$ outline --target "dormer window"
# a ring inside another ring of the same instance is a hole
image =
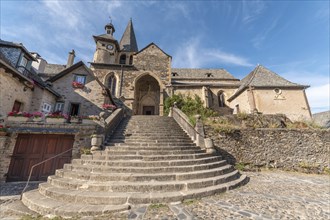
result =
[[[172,76],[178,76],[178,73],[176,72],[172,72]]]
[[[213,77],[213,74],[211,73],[206,73],[205,75],[208,77]]]
[[[21,59],[20,64],[18,66],[18,71],[22,73],[23,73],[28,62],[28,60],[23,56]]]

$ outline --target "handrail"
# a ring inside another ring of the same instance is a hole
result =
[[[203,124],[201,123],[199,118],[197,118],[196,125],[196,127],[193,127],[191,123],[189,122],[188,118],[185,114],[184,112],[183,112],[175,106],[171,108],[171,117],[173,117],[178,124],[182,127],[194,142],[198,146],[202,148],[206,147],[205,146],[205,136],[203,128]]]
[[[30,181],[30,180],[33,170],[35,167],[40,165],[48,161],[53,159],[70,151],[74,149],[72,148],[69,149],[56,155],[45,160],[33,165],[31,168],[27,182],[22,192],[21,191],[20,200],[22,200],[22,196],[25,191],[27,188]]]

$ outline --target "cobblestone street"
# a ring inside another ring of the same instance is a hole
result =
[[[134,207],[128,212],[114,214],[98,218],[85,217],[80,219],[168,219],[262,219],[304,219],[311,220],[330,219],[330,175],[316,175],[291,172],[273,171],[263,171],[261,172],[249,172],[245,173],[250,177],[250,182],[246,185],[240,188],[224,193],[200,199],[187,200],[179,204],[153,204],[149,206],[144,206]],[[25,184],[1,184],[0,209],[1,207],[0,219],[21,219],[25,210],[18,200],[18,195]],[[39,217],[34,219],[48,219]]]

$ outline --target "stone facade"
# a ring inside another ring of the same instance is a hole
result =
[[[91,115],[98,115],[102,110],[102,106],[105,102],[106,97],[102,93],[103,91],[101,85],[96,81],[94,76],[90,73],[87,67],[83,63],[76,68],[74,68],[59,78],[53,79],[55,80],[50,79],[50,82],[52,82],[52,88],[56,91],[61,94],[61,98],[56,101],[60,102],[64,102],[63,113],[70,114],[71,103],[78,104],[79,106],[79,110],[78,115],[84,116]],[[84,88],[74,88],[71,82],[74,82],[76,75],[85,76],[85,83]]]
[[[28,86],[21,81],[17,78],[13,77],[12,73],[6,72],[4,68],[0,68],[0,115],[3,117],[7,116],[8,112],[12,111],[13,106],[15,101],[18,101],[23,104],[21,106],[21,111],[30,111],[33,96],[33,92],[31,87]]]
[[[239,163],[245,164],[251,167],[261,167],[278,168],[288,170],[308,171],[315,172],[322,172],[330,168],[329,158],[330,134],[330,130],[288,129],[243,129],[230,133],[219,133],[206,125],[205,130],[206,135],[214,140],[214,144],[220,152],[222,152],[227,160],[232,164]]]
[[[9,136],[0,136],[0,151],[1,155],[0,160],[0,182],[6,181],[6,175],[8,171],[11,159],[11,157],[13,154],[18,134],[70,134],[74,135],[74,143],[72,153],[72,158],[80,158],[80,148],[85,147],[90,148],[91,144],[91,134],[93,134],[96,128],[96,125],[69,124],[46,124],[24,123],[11,123],[7,123],[10,127],[10,132]]]

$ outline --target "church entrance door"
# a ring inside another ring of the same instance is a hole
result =
[[[160,87],[158,82],[153,76],[149,75],[144,75],[136,81],[135,86],[135,103],[133,111],[135,115],[159,115],[160,97]]]
[[[143,115],[154,115],[155,113],[155,106],[143,106]]]

